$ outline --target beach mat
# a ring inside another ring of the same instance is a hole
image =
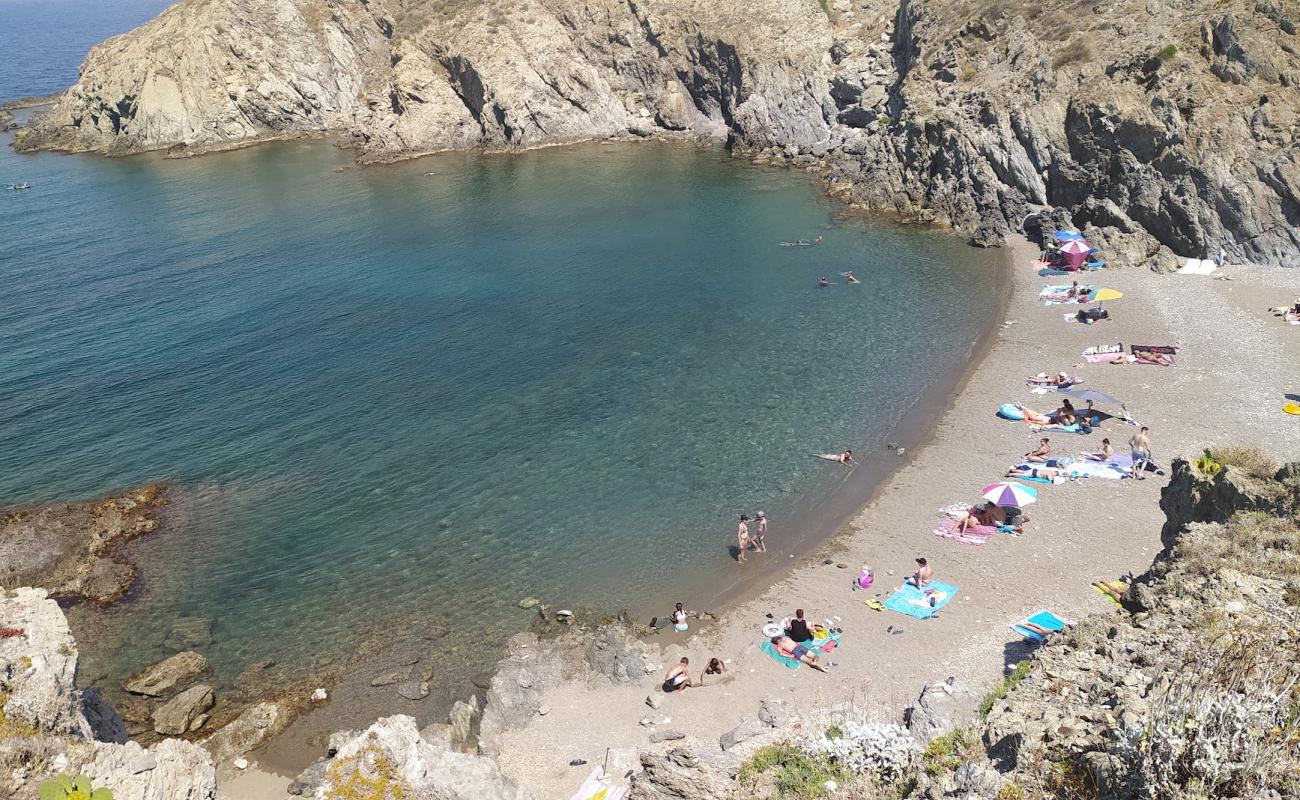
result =
[[[627,788],[607,785],[602,767],[596,767],[573,796],[570,800],[621,800],[628,792]]]
[[[1128,590],[1128,584],[1121,581],[1097,581],[1092,584],[1092,588],[1106,600],[1117,607],[1122,607],[1120,602],[1102,589],[1103,586],[1122,593]]]
[[[1012,630],[1027,638],[1037,641],[1043,641],[1044,637],[1025,626],[1026,622],[1037,626],[1051,631],[1060,632],[1073,623],[1060,618],[1048,611],[1042,610],[1010,626]]]
[[[884,601],[885,607],[907,616],[919,619],[928,619],[945,607],[958,590],[958,587],[937,581],[933,582],[923,590],[909,584],[904,584]],[[928,592],[934,591],[939,595],[934,607],[930,607]]]
[[[950,517],[943,519],[933,532],[937,537],[974,545],[984,544],[997,530],[994,526],[974,525],[969,527],[964,531],[958,531],[961,521]]]
[[[1079,460],[1074,462],[1067,467],[1069,478],[1096,478],[1119,479],[1131,477],[1131,459],[1128,468],[1114,461]]]
[[[760,650],[770,656],[774,660],[792,670],[797,670],[803,665],[800,661],[781,655],[775,648],[769,640],[764,640],[760,645]],[[832,652],[840,646],[842,634],[832,634],[825,640],[814,640],[813,644],[803,643],[820,656]]]

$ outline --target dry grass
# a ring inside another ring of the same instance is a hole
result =
[[[1180,564],[1192,574],[1211,575],[1225,568],[1229,568],[1267,578],[1292,579],[1300,575],[1300,526],[1293,520],[1257,512],[1238,512],[1224,527],[1223,531],[1216,535],[1188,537],[1177,545],[1176,552]]]
[[[1215,461],[1254,478],[1264,480],[1272,479],[1277,473],[1277,465],[1270,459],[1258,451],[1251,448],[1239,447],[1212,448],[1209,453]]]

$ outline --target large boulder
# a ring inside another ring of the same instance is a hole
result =
[[[589,639],[585,651],[587,663],[593,672],[608,679],[617,684],[628,685],[639,685],[645,680],[647,662],[645,649],[625,625],[610,625],[604,627]]]
[[[3,716],[12,721],[22,721],[42,731],[89,736],[90,730],[81,712],[78,693],[75,688],[78,652],[62,611],[43,589],[20,588],[11,593],[0,590],[0,620],[8,627],[22,630],[20,635],[0,638],[0,684],[6,688],[0,699]]]
[[[210,686],[200,684],[185,690],[154,711],[152,716],[155,732],[164,735],[179,735],[199,729],[207,720],[207,712],[215,703],[214,693]]]
[[[292,716],[287,709],[274,702],[262,702],[245,709],[237,718],[201,742],[219,764],[253,750],[268,739],[280,733],[288,726]]]
[[[446,800],[528,800],[528,795],[505,778],[494,760],[483,756],[457,752],[449,747],[445,737],[423,737],[411,716],[398,715],[380,719],[368,728],[340,745],[334,757],[325,766],[323,780],[315,789],[315,796],[321,800],[338,796],[340,787],[384,781],[389,787],[392,796]]]
[[[726,800],[730,798],[735,787],[728,774],[709,760],[702,758],[688,748],[678,747],[665,752],[644,752],[640,754],[641,770],[633,775],[628,800]]]
[[[952,731],[962,719],[969,717],[975,703],[974,693],[958,684],[953,676],[944,681],[927,684],[906,718],[908,730],[920,742],[927,743]]]
[[[176,689],[186,685],[207,671],[207,660],[200,654],[193,651],[183,651],[150,666],[127,679],[123,686],[130,693],[156,697],[164,696]]]
[[[541,643],[535,635],[522,633],[511,637],[508,643],[508,655],[500,661],[487,693],[486,704],[480,724],[479,746],[485,753],[496,753],[503,732],[523,727],[536,714],[542,703],[543,693],[582,671],[585,666],[578,651],[568,644]]]
[[[93,785],[111,788],[115,800],[213,800],[216,796],[216,775],[211,756],[201,748],[191,743],[176,739],[166,739],[147,750],[134,741],[119,745],[99,744],[84,754],[72,749],[69,754],[69,772],[89,776]]]

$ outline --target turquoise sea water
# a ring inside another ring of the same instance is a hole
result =
[[[736,514],[765,509],[773,521],[768,564],[806,550],[808,525],[845,479],[845,470],[811,455],[847,447],[875,459],[907,410],[963,367],[982,322],[953,308],[997,307],[995,258],[943,234],[842,219],[809,175],[731,160],[721,149],[659,144],[592,145],[499,156],[449,154],[393,166],[357,168],[345,152],[322,142],[279,144],[189,160],[0,154],[0,182],[29,181],[33,190],[0,193],[0,504],[86,497],[160,478],[176,483],[170,531],[141,542],[142,588],[131,604],[107,614],[76,611],[87,674],[118,677],[163,655],[162,641],[178,614],[210,618],[215,641],[204,649],[221,684],[258,659],[307,664],[343,654],[377,627],[418,619],[448,620],[458,638],[489,650],[528,620],[516,603],[527,594],[582,610],[665,609],[678,598],[696,605],[733,587],[744,573],[731,557]],[[780,240],[819,235],[819,247],[781,248]],[[852,269],[863,284],[847,286],[839,273]],[[14,93],[48,90],[33,81]]]

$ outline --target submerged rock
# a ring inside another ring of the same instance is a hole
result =
[[[212,687],[201,684],[185,690],[154,711],[152,716],[155,732],[164,735],[179,735],[199,729],[207,720],[206,712],[216,703]]]
[[[165,696],[173,690],[187,684],[207,671],[207,661],[201,654],[191,651],[183,651],[152,665],[127,679],[123,685],[124,689],[130,693],[155,697]]]

